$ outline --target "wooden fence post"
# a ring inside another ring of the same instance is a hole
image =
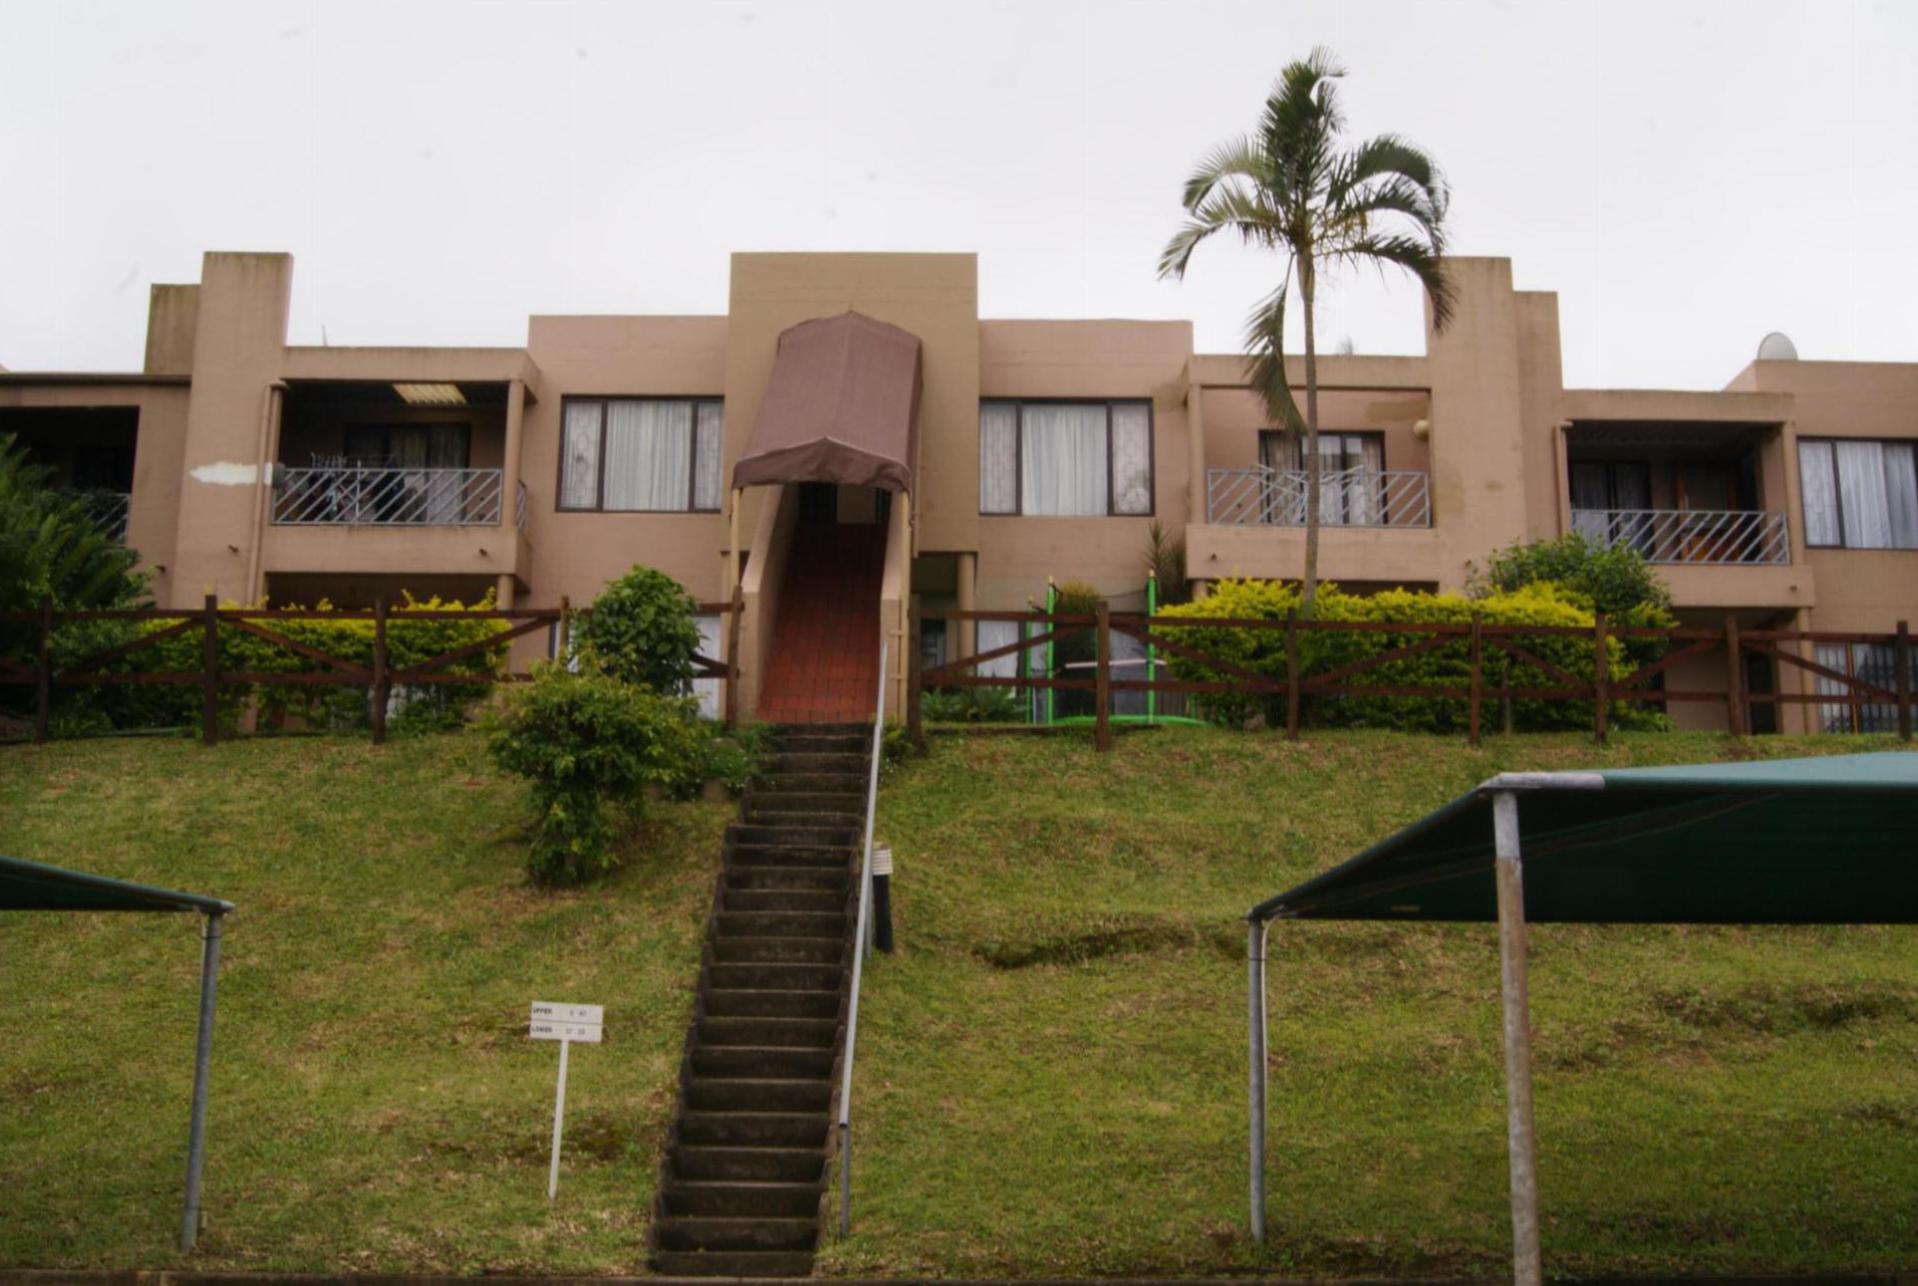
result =
[[[739,656],[739,649],[743,617],[743,587],[736,583],[733,588],[728,622],[725,660],[727,665],[725,724],[729,730],[737,727],[739,715],[739,690],[742,671]]]
[[[1477,748],[1481,739],[1482,674],[1482,622],[1475,613],[1471,622],[1469,656],[1468,743]]]
[[[1286,717],[1286,735],[1289,740],[1297,741],[1300,734],[1300,680],[1297,635],[1297,615],[1295,610],[1288,612],[1285,634],[1285,644],[1287,664]]]
[[[1725,617],[1724,634],[1726,654],[1728,730],[1731,737],[1741,738],[1745,735],[1746,727],[1742,649],[1736,616],[1729,613]]]
[[[1110,658],[1109,603],[1103,598],[1098,601],[1096,610],[1095,731],[1095,746],[1100,753],[1108,752],[1114,747],[1110,719]]]
[[[218,742],[218,690],[219,686],[218,607],[216,594],[207,593],[203,601],[202,678],[202,743],[208,747]]]
[[[907,708],[906,713],[909,737],[914,749],[923,754],[925,748],[922,704],[923,688],[921,646],[923,630],[923,603],[920,595],[914,592],[910,599],[910,613],[905,662],[908,676],[906,700]]]
[[[36,708],[33,739],[36,744],[43,744],[49,739],[52,686],[52,670],[50,652],[50,639],[53,617],[51,596],[43,596],[39,621],[36,684]]]
[[[390,692],[387,632],[388,601],[382,596],[376,599],[374,610],[374,634],[372,663],[371,720],[372,740],[375,745],[384,744],[387,722],[387,708]]]
[[[1604,613],[1595,613],[1594,628],[1594,658],[1595,740],[1598,745],[1606,745],[1608,730],[1609,674],[1608,652],[1606,645],[1606,623]]]
[[[1898,732],[1902,741],[1909,742],[1913,740],[1913,681],[1910,634],[1908,622],[1900,619],[1896,625],[1896,638],[1894,646],[1894,668],[1897,703]]]

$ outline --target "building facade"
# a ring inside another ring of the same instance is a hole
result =
[[[116,375],[0,372],[0,423],[123,526],[167,607],[222,600],[359,605],[404,591],[529,606],[583,603],[635,562],[662,568],[704,601],[742,592],[742,710],[774,713],[817,676],[774,674],[780,630],[825,630],[782,594],[812,603],[834,578],[857,588],[856,636],[892,640],[888,670],[899,681],[909,596],[956,608],[1022,608],[1043,598],[1048,579],[1088,582],[1124,606],[1141,601],[1150,525],[1184,537],[1193,580],[1300,575],[1302,479],[1296,444],[1269,425],[1238,355],[1196,354],[1187,322],[981,319],[973,255],[736,254],[726,316],[533,316],[521,348],[314,348],[285,342],[293,263],[285,254],[208,254],[196,284],[153,288],[144,369]],[[1918,612],[1918,364],[1756,360],[1718,392],[1565,389],[1554,294],[1513,290],[1509,260],[1454,259],[1458,318],[1419,355],[1321,357],[1322,576],[1344,586],[1458,589],[1496,548],[1574,530],[1638,546],[1658,567],[1686,624],[1883,632]],[[1856,719],[1840,706],[1760,706],[1783,731]],[[913,346],[910,388],[885,386],[872,337]],[[816,425],[819,451],[775,450],[753,436],[770,423]],[[1819,644],[1820,663],[1867,675],[1890,663],[1869,648]],[[1746,667],[1755,692],[1815,681],[1761,664]],[[1675,688],[1724,686],[1723,661],[1670,675]],[[1723,727],[1722,705],[1674,705],[1681,725]],[[839,441],[834,415],[878,434],[873,452]],[[804,330],[850,313],[880,325]],[[970,630],[929,647],[993,644]],[[842,665],[831,681],[864,681]]]

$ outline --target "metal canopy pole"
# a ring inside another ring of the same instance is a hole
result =
[[[1517,795],[1512,790],[1498,790],[1492,796],[1494,822],[1503,1022],[1508,1104],[1508,1145],[1513,1233],[1514,1279],[1518,1286],[1538,1286],[1542,1275],[1537,1216],[1537,1193],[1525,921]]]
[[[182,1251],[194,1250],[201,1222],[201,1181],[204,1156],[204,1131],[207,1103],[209,1071],[223,912],[205,912],[201,990],[190,1123],[185,1204],[182,1217],[180,1243]]]
[[[1247,955],[1248,967],[1248,1024],[1250,1167],[1250,1225],[1254,1240],[1262,1242],[1265,1236],[1266,1189],[1265,1184],[1265,1137],[1267,1113],[1267,1045],[1265,991],[1265,950],[1268,923],[1257,919],[1248,921]]]

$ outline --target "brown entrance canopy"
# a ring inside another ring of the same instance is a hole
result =
[[[812,481],[875,486],[892,491],[912,491],[921,385],[921,340],[896,327],[851,311],[793,326],[781,335],[772,371],[756,423],[734,470],[733,486]]]

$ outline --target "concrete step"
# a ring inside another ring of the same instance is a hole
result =
[[[843,913],[847,897],[845,890],[767,889],[743,889],[727,887],[723,904],[726,911]]]
[[[855,795],[863,799],[869,784],[863,760],[857,768],[836,772],[802,771],[778,771],[756,775],[750,782],[750,791],[762,794],[819,793]]]
[[[671,1251],[659,1250],[651,1256],[651,1266],[656,1274],[663,1276],[745,1279],[760,1278],[801,1278],[810,1276],[813,1270],[814,1251]]]
[[[741,1046],[786,1047],[831,1050],[835,1043],[839,1025],[837,1019],[765,1017],[706,1016],[698,1022],[698,1036],[702,1046]]]
[[[684,1251],[718,1251],[811,1250],[817,1241],[817,1220],[796,1218],[742,1218],[683,1216],[667,1216],[658,1226],[657,1244],[661,1250]]]
[[[832,1083],[826,1078],[789,1079],[757,1078],[718,1078],[696,1077],[685,1086],[685,1101],[691,1111],[733,1111],[811,1112],[823,1116],[830,1105]]]
[[[776,827],[789,827],[831,831],[846,829],[854,833],[847,843],[849,847],[861,844],[864,818],[863,801],[857,811],[817,811],[764,806],[760,803],[741,800],[741,814],[746,824]]]
[[[669,1179],[661,1193],[663,1207],[667,1214],[718,1217],[783,1217],[816,1219],[820,1192],[817,1184],[764,1182],[689,1182]]]
[[[796,1047],[735,1045],[735,1046],[699,1046],[690,1055],[695,1078],[814,1079],[825,1079],[832,1076],[834,1060],[834,1050]]]
[[[843,981],[840,966],[784,962],[752,963],[728,963],[715,961],[708,966],[704,985],[712,990],[729,989],[805,990],[837,994]]]
[[[844,937],[848,922],[844,908],[831,912],[720,911],[715,917],[718,937],[785,937],[818,938]]]
[[[699,1146],[676,1144],[671,1151],[671,1174],[676,1178],[695,1181],[819,1182],[824,1172],[825,1154],[822,1148],[778,1148]]]
[[[849,721],[833,723],[792,723],[772,725],[772,735],[776,737],[792,735],[808,735],[820,733],[839,735],[858,733],[863,733],[869,736],[872,730],[871,721]]]
[[[705,995],[705,1013],[716,1017],[838,1018],[840,993],[834,990],[736,989],[708,989]]]
[[[791,818],[783,818],[776,822],[754,821],[732,823],[728,827],[726,839],[729,845],[771,846],[836,849],[849,851],[862,842],[862,826],[839,821],[823,826]]]
[[[869,741],[857,752],[809,751],[777,751],[772,753],[767,763],[767,771],[772,775],[809,774],[850,776],[863,783],[867,780],[869,773]]]
[[[843,934],[830,937],[727,937],[714,939],[711,945],[715,961],[723,963],[796,963],[837,965],[843,958],[847,945]]]
[[[863,755],[870,750],[871,733],[869,725],[863,732],[839,733],[827,731],[813,731],[775,734],[771,740],[771,748],[776,755],[803,754]],[[832,725],[808,725],[807,727],[825,729]]]
[[[828,1126],[826,1112],[817,1110],[801,1112],[690,1111],[680,1118],[678,1140],[685,1145],[794,1148],[823,1148]]]
[[[783,890],[833,893],[843,897],[851,884],[851,872],[841,864],[840,869],[822,867],[790,866],[732,865],[727,869],[725,883],[727,891],[778,891]]]
[[[831,869],[843,872],[849,868],[854,856],[852,845],[829,845],[808,843],[738,842],[729,840],[727,851],[732,867],[814,867]]]

